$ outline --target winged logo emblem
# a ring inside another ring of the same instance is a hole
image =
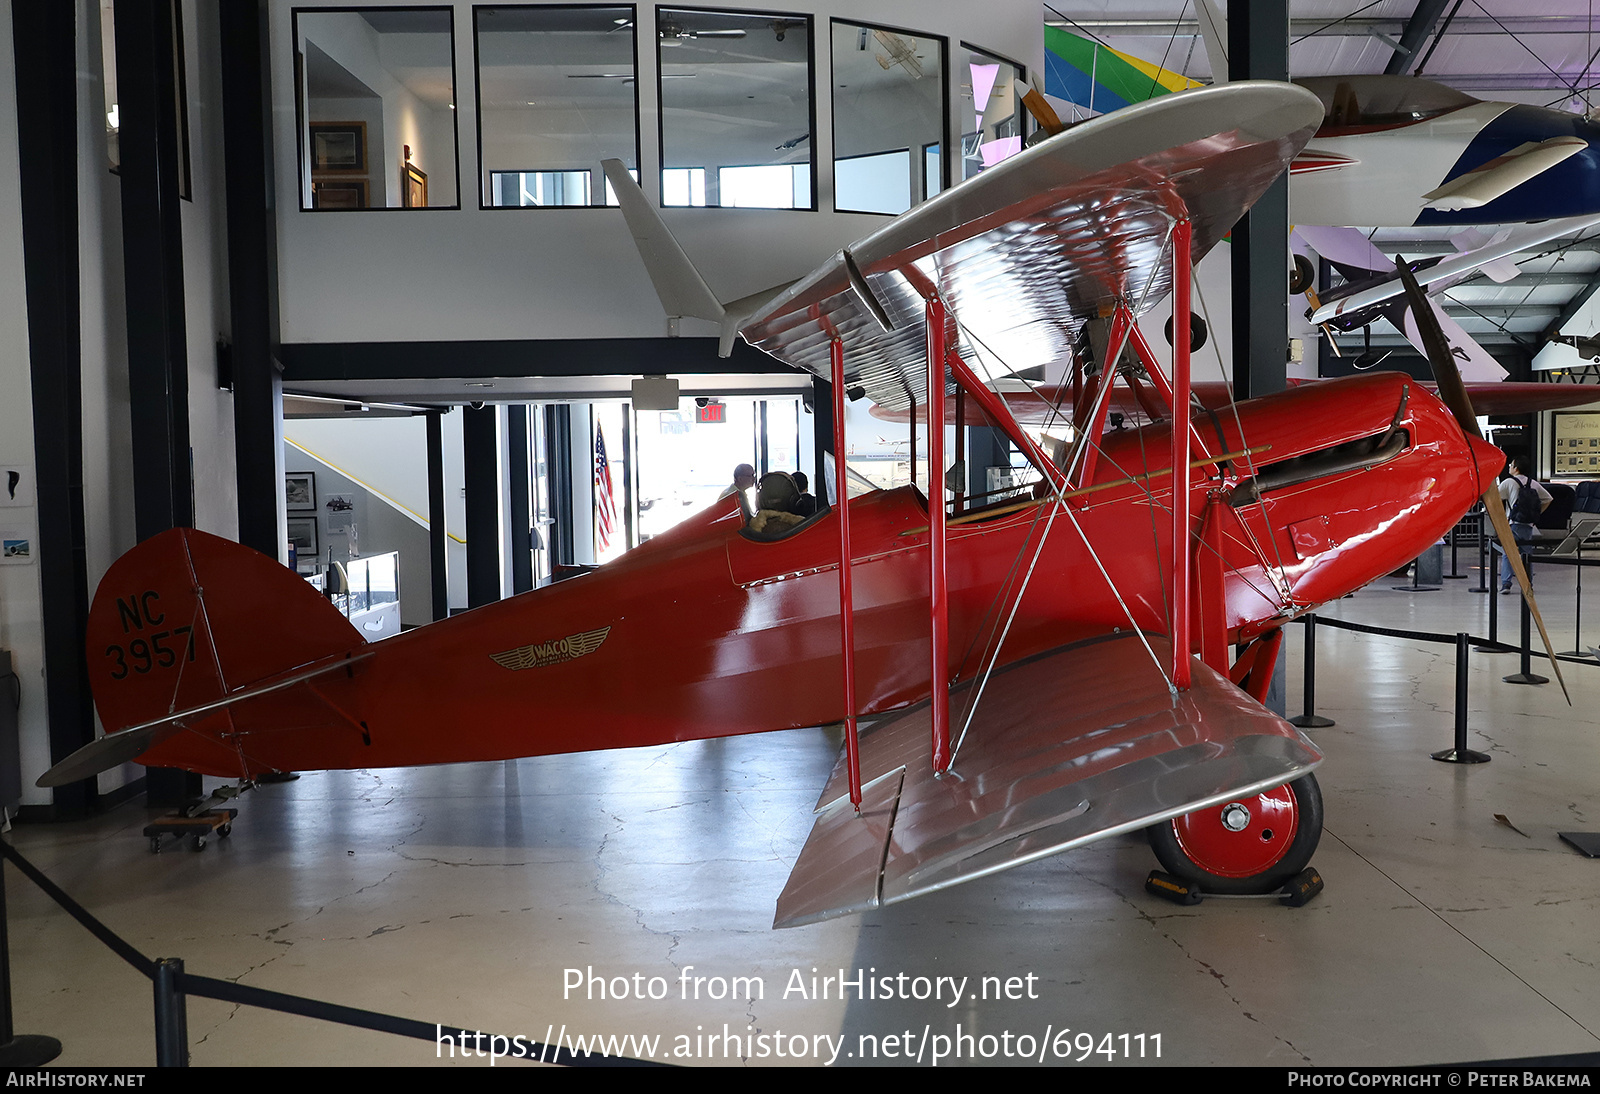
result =
[[[566,662],[592,653],[603,644],[611,628],[607,626],[546,642],[526,645],[509,650],[490,654],[492,660],[506,669],[514,671],[543,667]]]

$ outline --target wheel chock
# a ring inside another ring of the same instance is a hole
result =
[[[1314,867],[1308,867],[1304,871],[1289,880],[1280,891],[1282,902],[1289,907],[1302,907],[1324,889],[1324,881]]]
[[[1145,881],[1145,890],[1150,894],[1184,906],[1198,905],[1204,898],[1204,894],[1194,885],[1170,874],[1157,870],[1152,870]]]

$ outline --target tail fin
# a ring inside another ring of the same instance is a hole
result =
[[[726,310],[676,240],[656,210],[618,159],[603,160],[602,166],[621,207],[631,234],[664,309],[669,316],[688,316],[723,324]]]
[[[44,787],[69,782],[134,758],[182,729],[198,730],[210,742],[182,766],[232,775],[239,765],[231,750],[214,736],[229,727],[228,702],[262,690],[254,686],[311,664],[360,650],[367,643],[344,616],[304,581],[276,561],[233,542],[191,529],[176,528],[153,537],[124,554],[102,578],[87,619],[87,661],[97,709],[108,735],[53,767],[39,782]],[[192,743],[184,749],[186,759],[196,753]]]

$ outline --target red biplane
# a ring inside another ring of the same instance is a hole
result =
[[[202,532],[176,528],[135,547],[104,575],[91,611],[87,652],[105,736],[50,769],[40,784],[59,785],[128,759],[248,780],[270,771],[478,761],[676,741],[844,722],[846,745],[777,914],[786,926],[899,900],[1115,833],[1151,826],[1164,863],[1213,890],[1269,891],[1306,865],[1321,829],[1314,745],[1261,704],[1286,621],[1403,564],[1439,538],[1481,494],[1491,498],[1501,453],[1466,433],[1442,402],[1403,375],[1367,375],[1192,413],[1186,346],[1166,373],[1137,336],[1136,314],[1172,295],[1176,330],[1187,330],[1190,269],[1301,149],[1323,116],[1316,96],[1288,85],[1243,83],[1147,102],[1052,137],[889,223],[737,322],[740,335],[780,359],[832,380],[836,434],[848,387],[890,406],[950,398],[977,404],[1039,469],[1039,485],[1012,498],[927,497],[914,487],[847,497],[842,458],[832,505],[775,535],[752,532],[743,500],[734,495],[595,572],[370,644],[307,584],[272,560]],[[1011,370],[1067,356],[1084,321],[1104,322],[1111,345],[1133,341],[1143,368],[1123,375],[1164,411],[1149,427],[1101,435],[1117,368],[1081,378],[1076,446],[1052,459],[1022,430],[979,373],[999,359]],[[943,430],[930,431],[930,465],[942,480]]]

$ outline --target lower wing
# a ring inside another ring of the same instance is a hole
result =
[[[823,794],[813,830],[778,903],[775,927],[795,926],[890,904],[1293,780],[1319,764],[1321,755],[1297,730],[1196,659],[1191,690],[1175,694],[1134,633],[1125,631],[1054,650],[1006,668],[992,676],[947,775],[935,779],[929,762],[930,716],[927,702],[900,712],[861,735],[863,801],[859,815],[849,802],[843,757]],[[952,732],[958,734],[972,683],[952,689]],[[1156,659],[1171,659],[1166,640],[1150,637]]]

